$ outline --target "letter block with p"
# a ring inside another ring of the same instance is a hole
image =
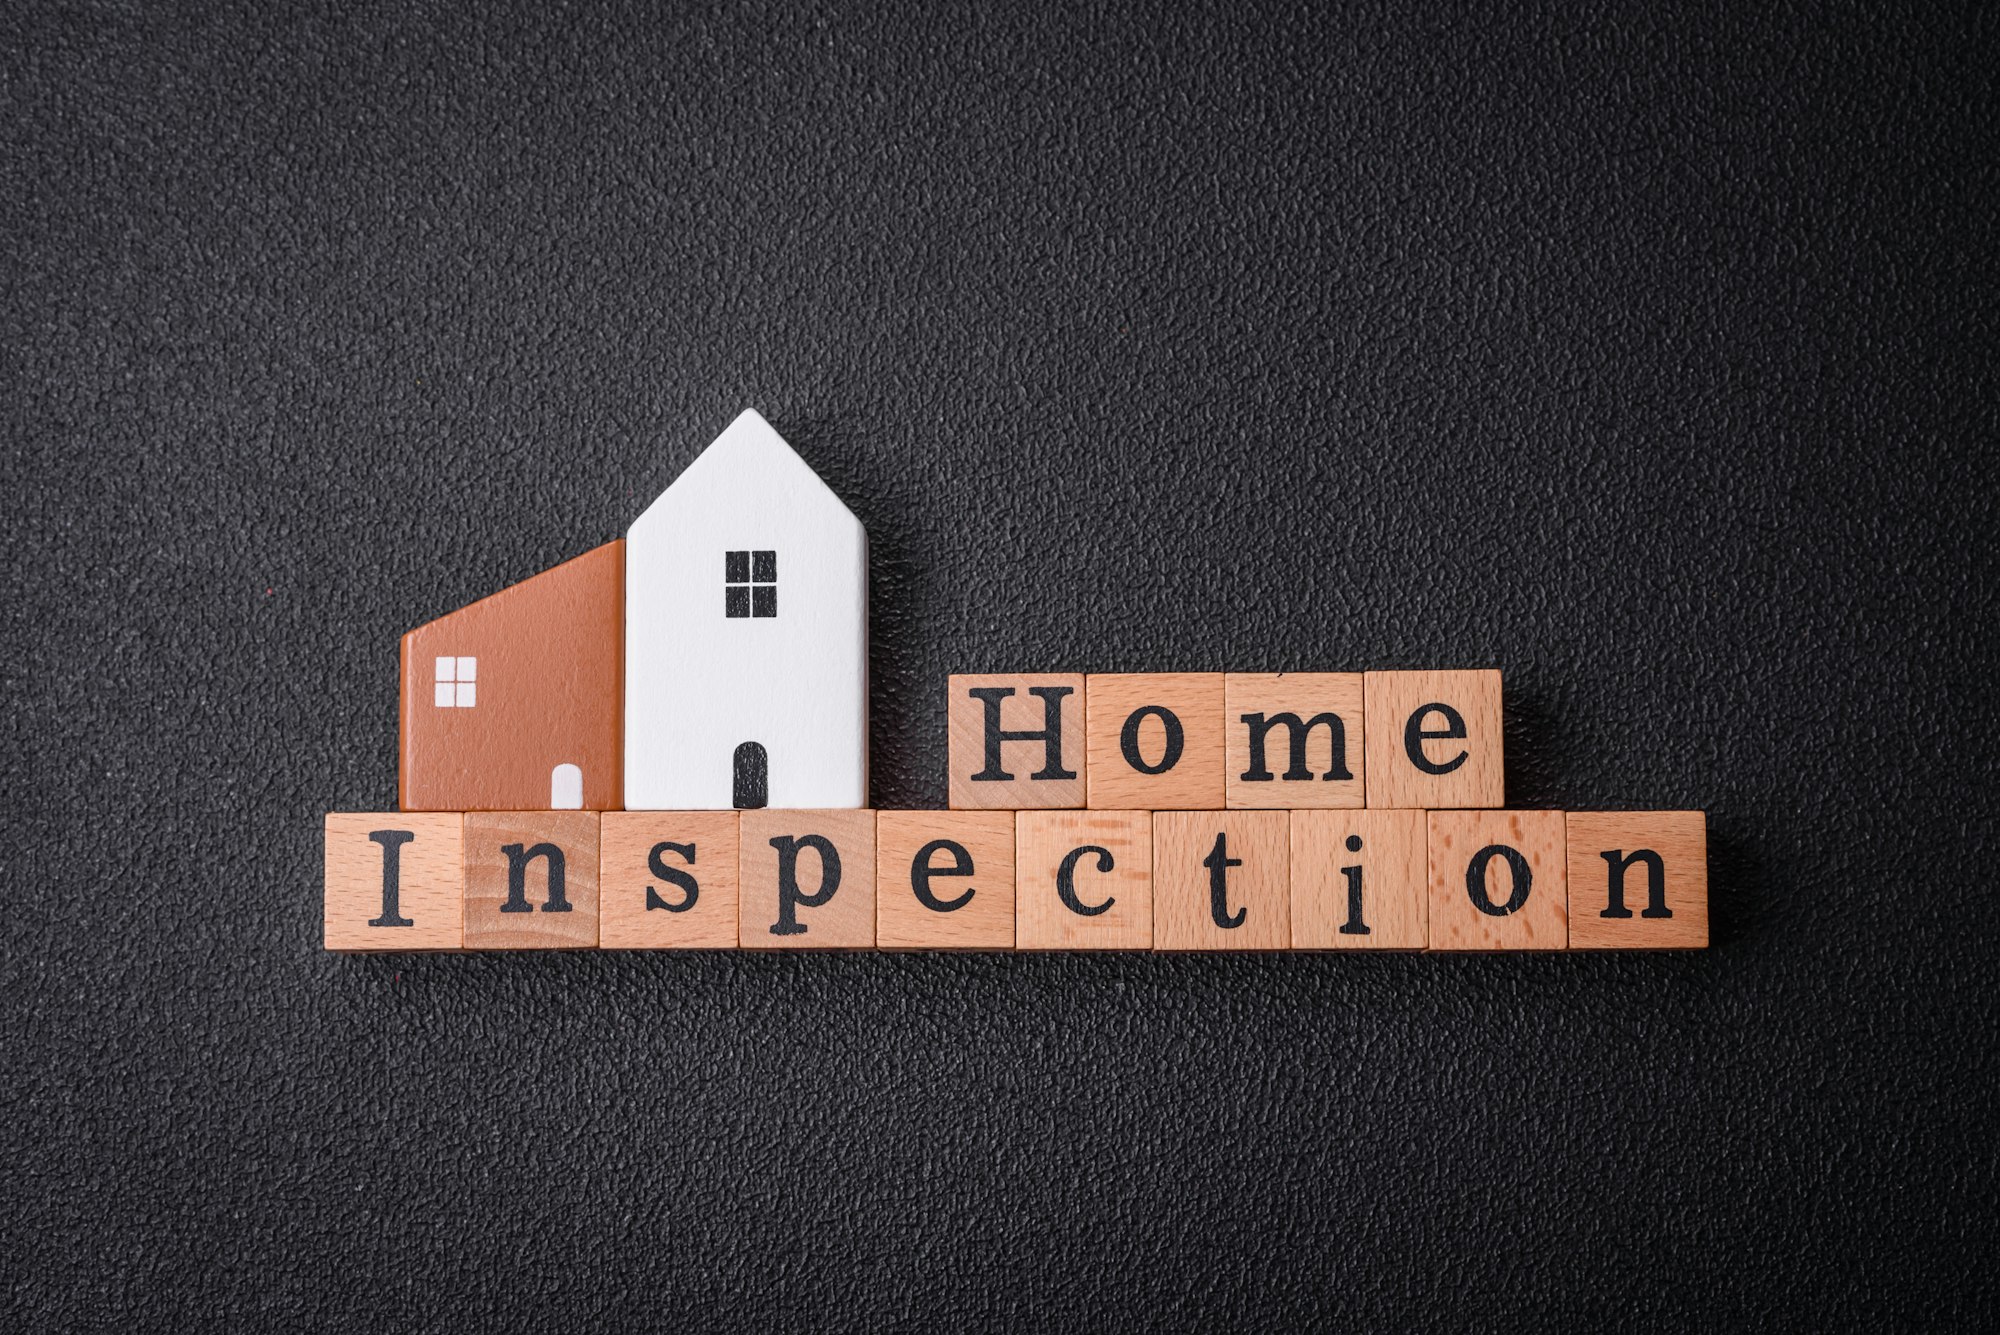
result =
[[[758,809],[740,812],[739,872],[740,944],[747,949],[870,949],[876,945],[876,811],[867,809],[817,810]]]

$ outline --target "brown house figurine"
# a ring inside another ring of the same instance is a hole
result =
[[[400,805],[405,810],[614,810],[622,807],[624,542],[614,541],[406,634],[401,644]]]

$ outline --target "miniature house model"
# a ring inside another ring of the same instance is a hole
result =
[[[759,413],[746,411],[637,519],[627,536],[405,635],[401,648],[401,797],[404,810],[860,808],[867,800],[866,535],[857,519]]]

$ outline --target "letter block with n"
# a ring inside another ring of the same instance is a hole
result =
[[[531,811],[527,812],[471,812],[464,816],[465,867],[464,942],[467,950],[591,948],[598,946],[600,847],[600,813],[587,811]]]
[[[1051,809],[1083,807],[1086,799],[1085,680],[1081,674],[951,675],[948,687],[948,796],[951,809]]]
[[[1570,944],[1573,949],[1655,949],[1702,948],[1708,945],[1708,899],[1705,814],[1698,811],[1675,812],[1573,812],[1566,814],[1570,908]]]

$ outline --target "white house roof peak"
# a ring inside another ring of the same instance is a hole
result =
[[[753,502],[780,512],[787,506],[837,507],[852,523],[853,517],[841,500],[757,410],[747,407],[670,483],[631,527],[635,533],[656,515],[684,502],[731,507],[732,502]]]

